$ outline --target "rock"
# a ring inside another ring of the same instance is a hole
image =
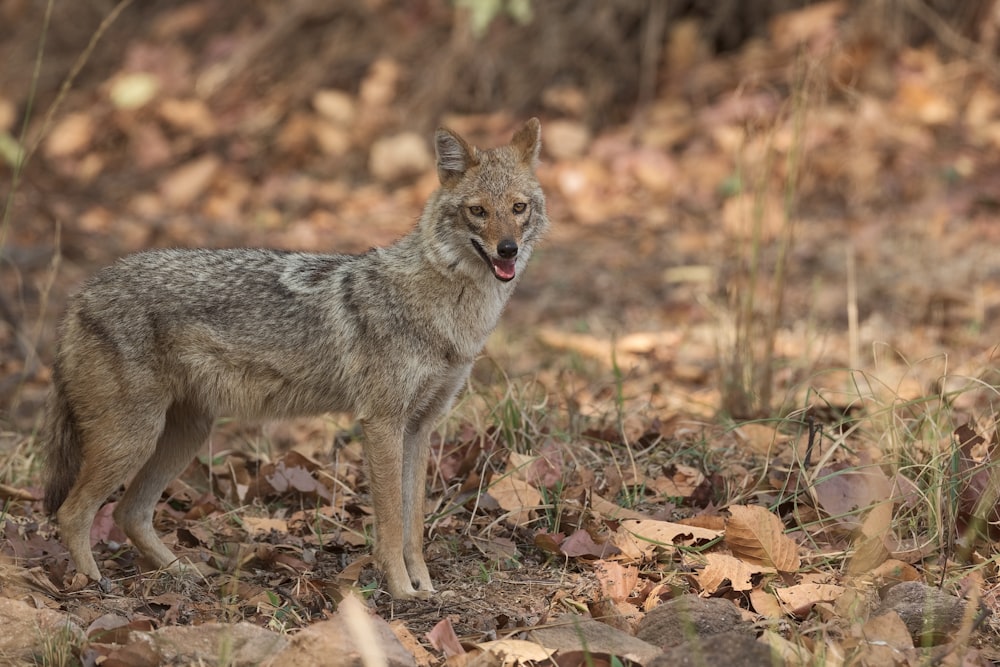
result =
[[[384,183],[389,183],[419,175],[433,167],[433,158],[422,136],[413,132],[405,132],[377,140],[372,145],[369,158],[369,170],[374,178]]]
[[[888,590],[880,606],[873,612],[873,616],[878,616],[889,611],[895,611],[903,621],[913,638],[915,646],[930,646],[943,643],[960,626],[965,609],[965,600],[920,582],[912,581],[899,583]]]
[[[288,639],[276,633],[246,622],[232,624],[210,623],[194,626],[167,626],[151,632],[133,632],[130,637],[150,643],[162,659],[162,664],[224,664],[236,667],[259,665],[263,659],[279,652],[289,644]]]
[[[667,650],[649,663],[646,667],[699,667],[712,666],[735,667],[781,667],[784,663],[780,656],[774,654],[768,646],[755,640],[751,635],[741,631],[730,631],[708,636],[700,636],[690,637],[682,643]]]
[[[661,652],[659,648],[603,623],[587,617],[572,615],[564,615],[551,622],[548,627],[529,630],[529,638],[549,649],[555,649],[561,652],[580,651],[595,653],[605,653],[625,658],[633,662],[645,665]]]
[[[78,626],[72,623],[69,616],[49,609],[38,609],[21,601],[0,596],[0,625],[3,629],[0,633],[0,662],[4,665],[25,665],[48,664],[46,660],[54,660],[58,656],[68,656],[72,654],[72,648],[81,644],[84,640],[84,633]]]
[[[688,594],[670,600],[652,609],[638,625],[636,636],[640,639],[665,649],[682,643],[696,637],[708,637],[730,631],[750,633],[753,625],[743,619],[739,609],[732,603],[723,599],[713,598],[705,599],[693,594]]]

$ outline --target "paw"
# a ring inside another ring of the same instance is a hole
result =
[[[414,588],[411,584],[399,589],[394,589],[391,583],[388,587],[391,596],[397,600],[429,600],[436,591],[432,588],[428,589],[420,589]]]
[[[387,582],[387,587],[391,596],[397,600],[428,600],[436,592],[429,580],[422,582],[412,581],[407,577],[401,580],[395,580],[390,577]]]

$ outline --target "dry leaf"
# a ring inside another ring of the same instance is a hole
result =
[[[466,653],[465,649],[462,647],[449,618],[445,617],[440,621],[428,632],[426,636],[432,647],[441,652],[447,657],[457,656]]]
[[[672,547],[678,545],[690,546],[700,541],[708,541],[718,538],[722,533],[718,531],[675,523],[648,519],[640,520],[631,519],[622,521],[612,540],[627,558],[634,560],[649,560],[657,548]]]
[[[817,480],[810,490],[816,501],[826,514],[850,530],[858,528],[862,523],[862,515],[870,508],[889,499],[892,491],[892,483],[879,467],[874,466],[863,468],[849,467],[845,464],[836,464],[822,469],[817,473]]]
[[[888,585],[905,581],[921,581],[922,577],[915,567],[911,564],[895,559],[890,559],[885,561],[870,571],[871,576],[882,585]]]
[[[705,555],[707,564],[697,577],[700,589],[707,593],[714,593],[727,578],[735,591],[750,591],[753,587],[750,578],[755,574],[766,572],[771,573],[777,572],[774,568],[754,565],[727,554],[717,553],[709,553]]]
[[[596,514],[604,518],[614,520],[630,519],[637,520],[649,520],[648,515],[629,509],[620,506],[596,494],[591,495],[590,500],[591,510]]]
[[[847,567],[849,573],[856,575],[873,569],[888,559],[890,553],[885,541],[892,533],[893,504],[888,501],[884,501],[869,511],[855,541],[855,549],[848,562]]]
[[[768,618],[773,619],[783,618],[785,614],[777,598],[771,593],[759,588],[749,591],[749,598],[754,610],[759,614]]]
[[[778,517],[761,506],[747,506],[735,505],[728,508],[731,515],[726,527],[725,541],[735,556],[756,564],[773,567],[782,572],[793,572],[801,566],[796,543],[784,534],[784,526]]]
[[[484,651],[501,657],[503,667],[539,663],[549,659],[555,653],[555,649],[548,649],[536,643],[524,640],[507,639],[493,641],[476,644],[476,647]]]
[[[829,584],[802,584],[794,586],[775,589],[775,593],[779,600],[788,608],[788,614],[801,617],[808,613],[814,604],[821,602],[835,602],[846,589],[840,586]]]
[[[389,622],[389,627],[407,652],[412,655],[418,667],[429,667],[436,662],[434,657],[420,642],[406,626],[402,620],[397,619]]]
[[[281,533],[288,533],[288,528],[286,520],[261,517],[245,517],[241,520],[247,529],[247,532],[250,537],[258,537],[265,536],[273,531]]]
[[[600,561],[594,565],[595,576],[600,584],[603,596],[614,601],[621,601],[629,597],[638,584],[639,573],[637,568],[623,565],[613,561]]]
[[[775,447],[779,444],[787,442],[788,437],[777,432],[775,425],[755,422],[741,424],[735,431],[735,435],[741,439],[749,450],[758,454],[770,456],[774,456]]]
[[[559,544],[559,551],[565,555],[570,557],[591,556],[599,558],[608,558],[621,552],[610,540],[600,544],[596,543],[587,530],[579,529]]]
[[[541,504],[541,495],[536,488],[525,482],[510,475],[505,475],[491,484],[487,493],[495,500],[501,508],[508,512],[508,520],[515,525],[525,525],[533,518],[534,510]]]

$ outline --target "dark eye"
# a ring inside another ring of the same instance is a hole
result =
[[[474,206],[470,206],[468,210],[473,216],[480,217],[485,217],[486,213],[485,209],[481,206],[476,205]]]
[[[513,212],[517,214],[523,213],[527,209],[527,204],[522,202],[518,202],[513,205]]]

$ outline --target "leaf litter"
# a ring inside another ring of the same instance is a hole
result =
[[[921,581],[962,593],[982,589],[984,609],[997,609],[992,547],[968,531],[995,531],[995,312],[1000,301],[995,254],[1000,97],[988,74],[926,46],[882,51],[839,30],[844,3],[828,2],[775,18],[766,47],[753,44],[664,73],[663,95],[650,103],[647,123],[590,130],[577,113],[545,121],[551,148],[540,174],[561,224],[526,278],[489,353],[511,378],[531,376],[552,403],[535,425],[530,400],[517,405],[526,423],[481,422],[509,397],[473,397],[435,441],[428,508],[429,562],[440,591],[433,606],[394,603],[381,593],[369,558],[372,518],[357,433],[310,419],[263,434],[226,426],[213,439],[218,452],[193,463],[157,506],[156,526],[174,552],[195,564],[196,578],[150,577],[111,519],[114,500],[99,513],[91,538],[114,587],[108,596],[82,582],[38,507],[38,489],[4,480],[0,493],[5,501],[0,587],[6,597],[69,612],[84,631],[88,659],[154,665],[162,656],[135,638],[151,629],[240,620],[284,634],[335,619],[350,588],[361,591],[419,664],[441,664],[459,656],[491,654],[501,663],[614,663],[610,654],[551,650],[522,638],[569,610],[633,630],[644,615],[685,590],[731,602],[761,625],[763,641],[802,664],[917,664],[914,640],[897,611],[872,617],[864,609],[892,584]],[[122,253],[154,246],[256,243],[298,249],[362,250],[397,237],[434,186],[425,146],[390,121],[407,66],[387,55],[362,72],[356,92],[324,87],[301,99],[263,100],[236,84],[237,106],[198,91],[223,91],[240,77],[150,33],[131,41],[125,65],[93,87],[94,103],[74,99],[41,144],[39,183],[56,177],[73,194],[16,201],[27,220],[63,220],[66,260],[52,295],[55,302],[97,266]],[[785,409],[777,423],[719,421],[717,314],[729,305],[723,295],[755,288],[735,269],[753,238],[771,245],[784,230],[788,157],[797,141],[806,152],[787,311],[776,341],[782,366],[775,383],[810,414]],[[50,225],[11,225],[4,257],[4,296],[40,318]],[[833,86],[855,85],[851,96],[825,91],[801,137],[788,110],[792,51],[817,54]],[[49,369],[31,367],[6,316],[0,370],[5,378],[26,375],[19,402],[38,409]],[[507,130],[510,113],[448,117],[458,129],[493,139]],[[167,10],[155,25],[167,33],[205,24],[204,9],[192,4]],[[211,37],[214,59],[260,47],[239,29]],[[668,48],[689,56],[703,47],[679,24],[668,31]],[[856,362],[858,345],[874,349],[875,365],[860,376],[826,370]],[[3,447],[26,442],[33,416],[28,409]],[[861,304],[855,340],[840,334],[842,315]],[[852,301],[844,287],[848,254],[862,277]],[[994,631],[965,664],[997,656]],[[546,90],[559,109],[573,110],[574,90]],[[477,366],[476,386],[491,387],[496,371]],[[930,513],[934,490],[957,501]],[[966,425],[933,424],[946,409]],[[816,438],[806,436],[811,418],[827,429]],[[907,457],[899,457],[899,437],[909,438]],[[223,148],[202,153],[205,140]]]

